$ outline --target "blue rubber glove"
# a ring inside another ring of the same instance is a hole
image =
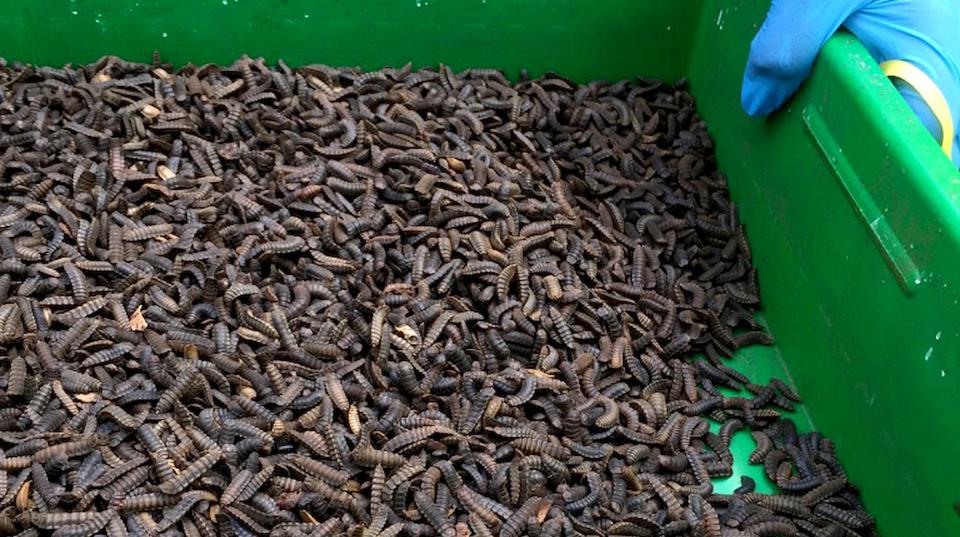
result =
[[[793,94],[809,74],[819,50],[841,25],[857,36],[878,62],[897,59],[908,61],[926,73],[937,85],[947,100],[957,132],[953,153],[953,161],[960,165],[960,42],[960,0],[773,0],[767,18],[752,43],[742,88],[742,106],[749,115],[766,115],[778,108]],[[941,125],[921,97],[906,84],[896,83],[904,98],[933,136],[940,141]]]

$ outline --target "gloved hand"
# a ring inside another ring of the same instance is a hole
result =
[[[773,0],[766,20],[752,42],[742,88],[742,106],[749,115],[766,115],[778,108],[790,97],[809,74],[819,50],[841,25],[857,36],[878,62],[900,59],[912,63],[932,79],[946,98],[957,133],[953,151],[953,161],[960,165],[960,46],[960,0]],[[922,98],[905,83],[895,82],[908,104],[935,138],[940,142],[941,130],[939,122]]]

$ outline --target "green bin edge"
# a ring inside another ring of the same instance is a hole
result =
[[[733,199],[740,205],[759,272],[765,320],[775,336],[778,350],[817,429],[832,439],[852,481],[858,485],[882,535],[960,535],[960,517],[954,507],[960,499],[960,359],[960,214],[957,202],[960,174],[912,113],[862,45],[850,34],[835,35],[823,50],[809,80],[781,111],[769,118],[747,118],[740,109],[740,83],[751,37],[762,22],[768,1],[706,1],[687,73],[700,109],[716,140],[719,165],[728,175]]]

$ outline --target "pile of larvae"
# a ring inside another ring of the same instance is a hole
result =
[[[868,536],[874,529],[827,438],[801,432],[780,413],[791,410],[798,398],[783,381],[757,384],[726,364],[736,348],[771,342],[752,317],[760,299],[751,254],[706,131],[682,82],[672,85],[646,79],[579,85],[553,73],[512,83],[499,71],[392,68],[373,71],[312,65],[294,69],[244,57],[228,67],[139,64],[108,56],[91,65],[50,68],[2,62],[0,75],[0,533],[27,536],[438,536]],[[742,429],[757,441],[749,462],[761,466],[778,493],[762,494],[748,477],[733,494],[715,493],[710,481],[732,475],[731,436]]]

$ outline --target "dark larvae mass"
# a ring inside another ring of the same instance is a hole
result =
[[[786,383],[756,384],[726,364],[734,349],[771,341],[752,318],[760,298],[748,243],[713,156],[713,145],[683,85],[646,80],[579,85],[553,74],[512,84],[499,71],[401,68],[372,72],[316,65],[293,69],[243,57],[230,67],[143,65],[107,57],[92,65],[59,69],[4,63],[0,70],[0,529],[3,534],[78,536],[441,536],[842,536],[871,534],[873,525],[826,437],[800,433],[781,413],[798,399]],[[751,458],[777,486],[778,494],[759,494],[748,477],[734,494],[715,494],[710,480],[732,475],[731,437],[741,430],[758,441]]]

